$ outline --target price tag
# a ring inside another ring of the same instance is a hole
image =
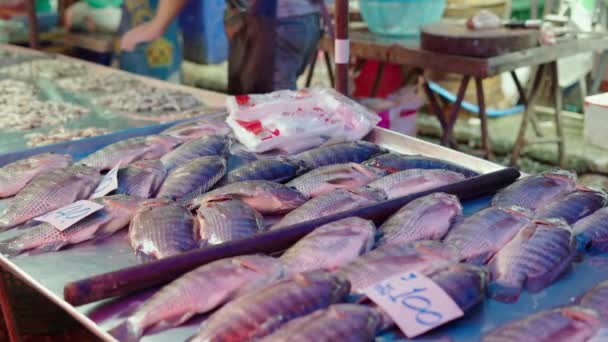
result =
[[[409,272],[391,277],[363,290],[365,294],[388,314],[408,338],[413,338],[464,315],[464,313],[448,294],[429,278],[417,272]]]
[[[63,231],[90,215],[98,211],[103,208],[103,205],[87,200],[81,200],[41,216],[35,219],[37,221],[47,222],[57,228],[58,230]]]
[[[118,182],[117,173],[120,168],[121,162],[113,168],[103,177],[93,193],[90,197],[92,199],[102,197],[117,189],[118,187]]]

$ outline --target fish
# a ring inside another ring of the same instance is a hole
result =
[[[230,171],[222,181],[223,185],[250,180],[264,180],[282,183],[290,180],[308,170],[307,166],[302,162],[284,157],[256,160]]]
[[[539,292],[551,284],[562,274],[567,270],[573,260],[576,250],[575,239],[571,228],[562,220],[553,220],[535,221],[524,228],[489,261],[488,266],[491,276],[491,281],[488,287],[488,291],[491,297],[499,301],[509,303],[517,301],[523,288],[532,293]]]
[[[16,194],[24,188],[28,184],[39,175],[67,167],[72,164],[72,157],[66,154],[46,153],[42,153],[7,164],[0,168],[0,198],[10,197]]]
[[[390,174],[410,169],[435,169],[451,171],[462,174],[467,178],[479,176],[479,173],[469,169],[453,163],[439,159],[420,155],[403,155],[395,153],[387,153],[375,157],[364,162],[363,164],[369,166],[384,170]]]
[[[608,322],[608,281],[603,281],[595,286],[584,294],[578,301],[578,305],[594,310],[599,313],[602,318],[603,322]]]
[[[203,203],[197,210],[196,217],[198,223],[201,246],[214,245],[245,238],[252,236],[260,232],[264,231],[263,217],[251,207],[245,203],[239,200],[227,200],[225,201]]]
[[[102,239],[113,234],[128,225],[135,213],[139,198],[125,195],[113,195],[90,200],[104,206],[104,208],[86,217],[63,231],[46,222],[41,223],[29,229],[25,232],[14,238],[0,242],[0,253],[10,256],[14,256],[32,250],[38,252],[50,252],[57,251],[67,246],[94,239]]]
[[[136,255],[142,260],[161,259],[179,254],[197,247],[196,236],[197,227],[194,219],[189,211],[184,207],[168,199],[160,198],[162,199],[149,199],[141,203],[138,207],[129,227],[129,239],[132,247]]]
[[[149,198],[154,196],[165,178],[167,173],[162,163],[158,160],[139,160],[119,169],[117,173],[118,186],[116,193],[120,194],[136,196],[143,198]]]
[[[101,180],[101,176],[98,170],[82,165],[75,165],[65,168],[59,169],[39,175],[14,197],[6,208],[0,214],[0,230],[6,230],[79,200],[88,198]]]
[[[492,205],[502,207],[519,206],[534,211],[541,207],[572,192],[576,189],[576,174],[565,170],[555,170],[529,176],[521,179],[502,190],[492,198]]]
[[[437,241],[416,241],[416,242],[396,244],[390,244],[379,247],[361,256],[340,268],[337,272],[347,278],[351,284],[351,291],[354,293],[359,293],[366,288],[373,285],[394,275],[403,273],[409,271],[415,271],[425,274],[430,274],[452,264],[458,263],[459,259],[459,254],[457,250],[451,246],[443,244]]]
[[[594,213],[580,220],[573,225],[573,230],[576,237],[578,251],[593,254],[600,254],[608,252],[608,208],[603,208],[598,210]]]
[[[363,187],[362,188],[346,190],[347,189],[338,189],[332,192],[318,196],[306,202],[296,209],[286,215],[277,223],[270,228],[276,229],[332,215],[338,213],[360,208],[378,203],[386,199],[386,195],[383,190]]]
[[[226,161],[223,157],[215,156],[205,156],[192,159],[179,166],[171,170],[158,191],[157,197],[165,197],[182,202],[186,202],[200,195],[205,193],[215,185],[225,174],[227,165]]]
[[[465,315],[484,301],[488,277],[486,270],[480,266],[463,263],[458,263],[447,266],[432,273],[426,276],[431,280],[447,294],[462,311]],[[386,330],[394,326],[394,322],[390,316],[383,310],[379,308],[374,304],[373,306],[377,308],[381,314],[381,330]]]
[[[349,162],[360,163],[385,152],[383,148],[373,143],[365,141],[357,141],[355,142],[345,142],[327,145],[296,154],[293,158],[303,161],[310,169],[315,169],[324,166]]]
[[[174,327],[181,325],[197,314],[204,314],[236,298],[264,287],[283,276],[283,267],[277,259],[261,255],[245,255],[231,258],[221,259],[201,266],[178,278],[161,289],[139,307],[125,320],[117,326],[108,332],[117,339],[124,342],[137,341],[148,328],[161,326],[165,328]]]
[[[372,249],[374,243],[375,227],[372,221],[366,220],[356,217],[351,217],[332,222],[317,228],[305,236],[284,252],[280,258],[286,268],[286,272],[295,273],[319,269],[334,270],[354,260],[359,256],[368,252]]]
[[[381,178],[368,184],[369,187],[381,189],[385,191],[389,199],[393,199],[436,188],[446,185],[459,182],[465,179],[464,175],[450,171],[442,170],[411,169],[391,174]]]
[[[209,136],[204,136],[185,143],[174,150],[159,158],[167,170],[171,170],[183,164],[188,161],[199,157],[210,156],[219,156],[223,157],[227,156],[230,143],[230,139],[226,136],[213,135]]]
[[[354,304],[334,304],[325,309],[318,310],[308,315],[293,320],[287,323],[277,331],[261,340],[261,342],[306,342],[310,341],[323,342],[331,342],[335,341],[350,342],[366,342],[373,341],[380,325],[381,319],[378,312],[372,308],[365,306]]]
[[[380,246],[391,243],[402,243],[423,240],[441,240],[448,232],[454,221],[462,215],[462,206],[456,196],[443,193],[436,193],[415,200],[404,206],[382,224],[378,230],[379,239],[376,245]]]
[[[309,197],[315,197],[332,191],[338,189],[351,189],[363,186],[387,174],[384,171],[354,163],[345,163],[343,164],[336,164],[320,167],[290,181],[285,185],[293,187]]]
[[[211,315],[202,325],[197,335],[190,342],[215,341],[231,342],[244,341],[253,341],[264,337],[272,333],[289,321],[329,306],[344,299],[350,289],[348,281],[339,275],[327,272],[315,271],[311,272],[299,273],[283,279],[255,292],[242,296],[228,303]]]
[[[218,119],[201,118],[201,119],[193,121],[188,121],[176,124],[162,131],[160,134],[172,136],[178,138],[184,142],[210,135],[227,135],[232,132],[231,128],[226,124],[224,120]]]
[[[139,136],[116,142],[96,151],[79,161],[79,163],[85,165],[96,168],[103,171],[111,169],[118,165],[126,165],[138,160],[158,159],[173,149],[181,143],[181,140],[174,137],[162,135],[151,135],[149,136]]]
[[[605,192],[592,190],[593,189],[580,188],[580,189],[554,201],[537,210],[535,218],[539,219],[560,218],[564,220],[570,225],[574,224],[581,219],[592,214],[597,210],[604,207],[607,202],[607,196]]]
[[[577,306],[566,307],[542,311],[521,319],[512,321],[505,324],[484,335],[481,340],[483,342],[501,342],[524,341],[547,342],[586,342],[599,331],[601,323],[596,312]]]
[[[188,204],[189,209],[194,210],[202,203],[232,199],[239,199],[249,205],[261,214],[283,214],[289,212],[305,203],[309,199],[298,191],[287,186],[276,182],[261,180],[253,180],[234,183],[218,188],[191,200]]]
[[[454,245],[460,252],[463,261],[479,265],[487,263],[490,259],[496,253],[515,237],[517,233],[531,222],[532,213],[525,209],[517,207],[506,208],[490,207],[482,210],[458,222],[453,226],[444,239],[444,243]]]

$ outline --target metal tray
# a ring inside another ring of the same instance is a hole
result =
[[[134,296],[95,303],[75,308],[63,300],[63,287],[66,283],[104,272],[109,272],[138,263],[126,239],[124,231],[100,242],[87,242],[59,252],[28,256],[24,255],[10,259],[0,255],[0,266],[14,274],[65,310],[103,340],[115,341],[106,331],[118,323],[118,318],[140,301],[153,293],[154,289]],[[545,291],[534,295],[524,294],[517,304],[507,305],[489,300],[468,316],[441,329],[424,340],[447,335],[456,341],[473,341],[478,339],[480,334],[502,323],[542,309],[570,302],[574,297],[603,279],[608,279],[608,256],[589,259],[577,265],[556,284]],[[409,154],[420,154],[440,158],[464,166],[481,173],[486,173],[502,169],[499,165],[377,127],[367,139],[393,151]],[[16,152],[0,156],[0,165],[34,154],[48,151],[69,153],[78,159],[95,150],[110,143],[130,137],[157,133],[171,124],[165,124],[133,129],[98,137]],[[198,318],[185,326],[145,336],[141,341],[177,341],[184,340],[195,333],[202,318]],[[465,203],[465,213],[470,214],[487,205],[490,199],[485,198]],[[403,339],[397,333],[387,333],[377,339],[387,341]],[[6,239],[19,233],[14,230],[0,234],[0,239]],[[6,201],[0,201],[0,210],[6,205]]]

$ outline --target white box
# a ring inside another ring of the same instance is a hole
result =
[[[587,97],[585,100],[584,135],[585,141],[590,144],[604,149],[608,149],[608,92]]]

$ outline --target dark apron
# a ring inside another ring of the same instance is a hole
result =
[[[274,55],[274,45],[276,33],[276,0],[229,0],[227,14],[225,20],[225,27],[229,42],[228,91],[232,95],[258,93],[265,93],[273,91]]]

